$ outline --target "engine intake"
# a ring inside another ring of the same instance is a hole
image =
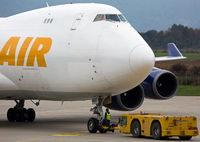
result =
[[[144,100],[144,90],[142,86],[140,85],[126,92],[119,95],[115,96],[112,97],[112,103],[104,106],[107,107],[113,110],[127,111],[131,111],[136,109],[140,107],[142,104]]]
[[[145,96],[146,98],[155,99],[167,99],[171,98],[176,94],[178,86],[178,82],[176,77],[173,73],[166,70],[156,69],[155,68],[145,80],[142,84],[143,88],[144,88]]]

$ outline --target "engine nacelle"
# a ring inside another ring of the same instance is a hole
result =
[[[107,105],[104,106],[107,107],[113,110],[127,111],[131,111],[136,109],[141,106],[144,100],[144,90],[142,86],[140,85],[126,92],[119,95],[115,96],[112,97],[112,103]]]
[[[145,80],[146,81],[142,82],[142,85],[144,89],[145,95],[146,98],[155,99],[167,99],[171,98],[176,94],[178,86],[178,82],[176,77],[172,72],[165,70],[157,69],[153,69],[153,70],[150,74]]]

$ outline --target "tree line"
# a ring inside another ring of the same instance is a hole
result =
[[[140,33],[142,37],[143,37],[153,50],[166,50],[167,43],[175,43],[179,49],[191,51],[196,50],[200,50],[200,29],[197,29],[189,28],[186,26],[173,24],[172,27],[165,31],[160,31],[152,30],[142,33]]]

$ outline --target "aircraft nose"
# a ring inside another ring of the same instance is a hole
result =
[[[130,54],[130,65],[132,72],[138,76],[143,77],[145,79],[149,74],[152,70],[153,66],[154,68],[155,61],[155,57],[153,52],[149,46],[147,45],[140,45],[142,46],[138,46],[134,48]]]

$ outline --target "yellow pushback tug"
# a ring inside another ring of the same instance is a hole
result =
[[[121,118],[120,119],[120,125],[118,126],[111,125],[110,127],[102,126],[101,132],[103,128],[105,130],[104,132],[108,130],[118,130],[122,133],[128,134],[132,134],[134,137],[138,137],[143,136],[152,137],[155,139],[159,139],[169,137],[177,136],[182,140],[189,140],[193,137],[191,136],[196,136],[199,134],[197,126],[197,118],[195,117],[188,117],[172,116],[168,116],[157,114],[151,114],[143,113],[139,114],[123,114]]]

